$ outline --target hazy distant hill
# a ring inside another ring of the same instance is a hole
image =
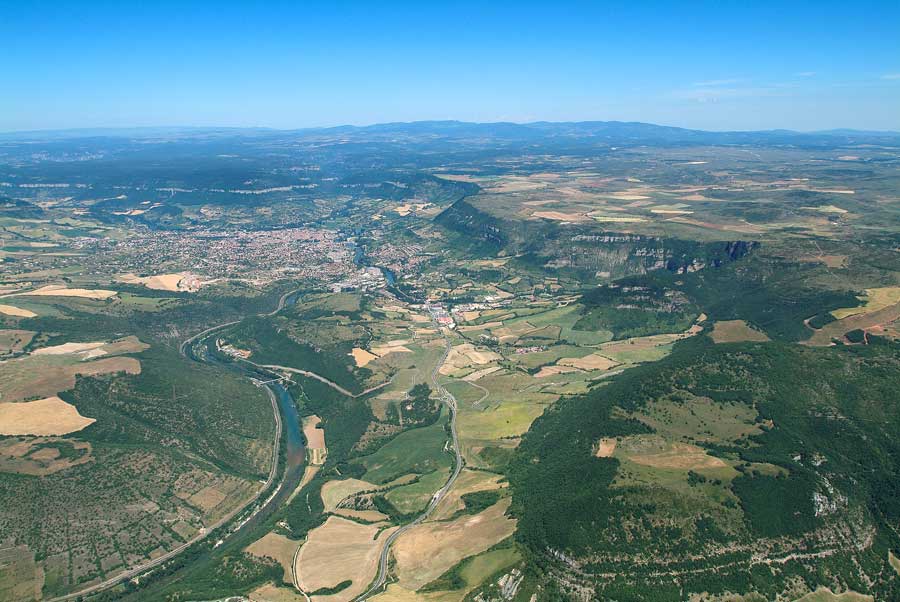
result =
[[[363,126],[343,126],[289,130],[257,128],[179,127],[112,128],[79,129],[0,133],[0,140],[12,142],[21,141],[44,141],[83,138],[173,139],[243,137],[250,138],[328,138],[339,137],[355,140],[413,139],[475,141],[479,139],[513,142],[540,141],[559,138],[601,140],[623,143],[670,144],[740,144],[813,146],[867,143],[895,145],[900,144],[900,132],[885,132],[838,129],[816,132],[801,132],[782,130],[714,132],[637,122],[603,121],[514,123],[510,122],[477,123],[448,120],[386,123]]]

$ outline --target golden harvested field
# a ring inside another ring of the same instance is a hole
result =
[[[339,602],[348,602],[363,592],[376,574],[378,557],[384,541],[397,527],[381,530],[379,525],[363,525],[341,517],[330,516],[323,525],[311,531],[305,544],[301,547],[296,559],[295,569],[300,587],[305,591],[314,591],[322,588],[333,587],[347,579],[352,580],[352,585],[338,593],[330,596],[318,596],[312,599]]]
[[[728,466],[723,460],[709,455],[699,447],[683,443],[672,443],[668,449],[655,453],[637,453],[626,451],[621,453],[631,461],[635,463],[656,468],[679,470],[695,470],[721,468]]]
[[[435,173],[435,175],[440,178],[452,181],[472,182],[474,183],[483,181],[483,177],[475,176],[467,174],[449,174]]]
[[[363,349],[359,348],[352,348],[351,354],[355,362],[357,367],[364,367],[372,361],[378,358],[378,356]]]
[[[813,334],[804,344],[815,346],[823,346],[832,345],[832,338],[842,338],[846,333],[858,329],[866,330],[871,329],[880,329],[885,325],[900,319],[900,302],[880,309],[864,313],[855,314],[824,325],[821,329],[815,330]]]
[[[106,343],[102,348],[106,354],[113,355],[127,353],[134,353],[142,351],[150,347],[142,342],[135,336],[128,336]]]
[[[675,335],[650,335],[652,336],[640,337],[608,342],[600,345],[600,349],[607,354],[614,354],[618,353],[650,349],[651,348],[668,344],[672,342]]]
[[[563,366],[569,366],[588,371],[595,370],[608,370],[619,365],[619,362],[598,354],[592,354],[579,358],[564,358],[559,360],[557,364]]]
[[[174,291],[187,290],[197,290],[192,286],[190,287],[182,285],[180,288],[179,284],[184,280],[197,280],[186,272],[177,273],[163,274],[145,277],[140,277],[134,274],[126,274],[121,277],[121,281],[131,284],[139,284],[154,290]]]
[[[488,190],[492,193],[507,193],[522,192],[544,188],[548,185],[544,182],[526,177],[516,176],[504,176],[489,185]]]
[[[283,581],[289,584],[293,584],[292,571],[292,565],[295,552],[302,542],[292,540],[283,535],[274,532],[270,532],[247,547],[245,551],[255,556],[262,558],[270,558],[276,561],[282,566],[285,571]]]
[[[589,220],[584,214],[577,214],[565,213],[554,211],[537,211],[532,213],[532,217],[548,219],[556,221],[560,221],[577,222]]]
[[[495,352],[487,350],[477,350],[473,344],[469,343],[465,343],[451,348],[444,363],[439,370],[440,374],[446,375],[450,375],[475,365],[483,365],[503,358]]]
[[[672,334],[662,334],[646,336],[607,342],[600,345],[599,347],[603,354],[614,358],[616,353],[626,353],[651,349],[657,347],[663,346],[698,334],[703,331],[703,327],[699,323],[704,321],[708,318],[705,314],[701,314],[693,325],[684,332]]]
[[[744,221],[736,222],[718,221],[714,223],[697,219],[678,216],[667,219],[666,221],[689,225],[697,227],[718,231],[727,231],[748,234],[757,234],[765,232],[767,228],[757,225],[748,223]]]
[[[526,321],[514,321],[510,325],[499,328],[492,329],[492,334],[497,337],[501,342],[514,341],[520,337],[537,330],[539,328]]]
[[[657,214],[668,215],[686,215],[695,213],[691,210],[677,209],[650,208],[651,213]]]
[[[377,356],[382,357],[391,353],[399,352],[402,353],[412,353],[413,351],[406,346],[411,342],[404,339],[402,340],[396,340],[372,347],[370,351]]]
[[[322,466],[309,464],[304,468],[304,473],[294,492],[290,496],[289,500],[293,500],[305,486],[309,484],[320,470]]]
[[[750,341],[755,342],[759,342],[770,341],[769,337],[762,332],[752,328],[744,320],[730,320],[716,322],[710,335],[715,343],[726,343]]]
[[[31,355],[21,358],[0,362],[0,389],[3,393],[2,401],[16,401],[41,396],[51,396],[74,387],[76,374],[88,376],[120,372],[131,374],[139,374],[141,370],[139,360],[129,357],[115,357],[89,361],[80,361],[77,356],[69,355]]]
[[[0,304],[0,313],[16,317],[23,317],[28,318],[35,317],[39,315],[31,311],[14,306],[5,304]]]
[[[422,602],[440,598],[443,594],[438,592],[421,594],[405,589],[395,583],[391,583],[384,592],[372,598],[374,602]]]
[[[428,522],[414,527],[398,538],[392,551],[397,563],[398,583],[406,589],[416,590],[437,578],[464,558],[482,552],[511,535],[515,531],[516,521],[504,515],[512,500],[507,497],[477,515],[461,517],[453,521],[440,523]]]
[[[341,501],[350,496],[362,491],[370,491],[378,489],[378,486],[367,481],[352,479],[335,480],[329,481],[322,486],[321,493],[325,511],[333,511]]]
[[[580,372],[578,368],[567,366],[552,365],[550,366],[544,366],[533,376],[540,379],[561,374],[576,372]]]
[[[325,437],[325,431],[317,426],[321,420],[317,415],[308,416],[303,419],[303,432],[307,442],[307,449],[309,453],[310,463],[316,465],[321,465],[325,463],[327,452]]]
[[[847,210],[837,206],[833,205],[821,205],[823,206],[811,207],[803,207],[803,209],[810,209],[824,213],[842,214],[846,214],[849,212]]]
[[[500,366],[492,366],[474,372],[464,376],[461,380],[468,382],[474,382],[484,377],[489,375],[502,369]]]
[[[13,438],[0,440],[0,471],[37,476],[45,476],[78,465],[88,462],[91,458],[92,447],[89,442],[51,438],[36,438],[28,437],[23,439]],[[59,449],[53,446],[54,442],[63,445],[69,445],[80,453],[80,457],[61,457]]]
[[[461,332],[468,332],[495,328],[503,326],[503,322],[498,321],[494,321],[481,324],[471,325],[458,326],[457,330]]]
[[[80,343],[71,342],[53,346],[40,348],[33,351],[31,356],[41,356],[50,355],[54,356],[69,355],[78,356],[74,358],[83,361],[106,355],[117,355],[125,353],[134,353],[146,350],[150,346],[141,342],[135,335],[108,342],[103,341]]]
[[[372,602],[462,602],[466,594],[470,588],[449,592],[442,591],[428,592],[417,592],[406,589],[395,583],[390,583],[385,591],[372,598]]]
[[[895,304],[900,303],[900,287],[866,288],[865,295],[858,298],[864,303],[858,307],[837,309],[831,312],[834,317],[839,320],[845,318],[855,315],[869,313],[883,309]]]
[[[0,403],[0,434],[7,435],[62,435],[78,431],[93,423],[95,419],[81,416],[76,407],[55,396],[29,402],[9,403]]]
[[[303,418],[303,431],[307,441],[307,446],[311,448],[326,448],[324,430],[318,427],[322,419],[315,415],[311,415]]]
[[[78,297],[99,300],[103,300],[118,295],[116,291],[101,289],[68,288],[64,286],[52,285],[48,285],[35,290],[19,293],[9,296],[48,296],[71,297]]]
[[[614,438],[603,438],[598,442],[596,451],[594,455],[601,458],[610,457],[614,454],[617,444],[617,440]]]
[[[646,219],[636,216],[614,216],[604,215],[590,214],[591,218],[598,222],[605,223],[638,223],[647,221]]]
[[[43,347],[35,350],[30,354],[34,356],[45,355],[60,355],[73,354],[90,355],[84,352],[91,352],[102,347],[105,343],[101,341],[100,342],[82,343],[77,343],[71,342],[49,347]]]
[[[610,194],[608,198],[617,200],[632,201],[643,201],[653,198],[644,194],[638,194],[626,192],[618,192]],[[638,192],[642,192],[639,189]]]
[[[498,482],[504,477],[484,471],[475,471],[467,469],[463,469],[452,488],[435,509],[430,518],[436,521],[447,519],[459,510],[463,510],[465,506],[460,497],[471,492],[499,489],[507,486],[507,484]]]
[[[306,602],[306,597],[301,594],[292,588],[280,587],[272,583],[268,583],[261,586],[247,595],[251,602]]]

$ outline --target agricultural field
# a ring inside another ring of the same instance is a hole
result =
[[[376,584],[375,602],[791,601],[896,599],[900,593],[898,389],[900,326],[900,175],[896,141],[882,136],[695,133],[683,140],[678,132],[608,134],[599,124],[543,125],[525,137],[459,123],[383,130],[195,137],[111,141],[0,144],[0,600],[35,600],[75,594],[90,602],[246,599],[262,602],[350,602]],[[82,590],[180,551],[139,578],[89,592]]]
[[[14,356],[23,352],[32,341],[37,333],[33,331],[16,329],[10,329],[6,330],[0,330],[0,357],[5,356]]]
[[[312,594],[313,599],[319,598],[347,602],[363,592],[375,575],[380,541],[390,535],[392,529],[382,529],[380,524],[364,525],[344,518],[331,516],[321,527],[312,531],[297,556],[295,569],[301,589]],[[340,589],[336,593],[317,596],[314,592],[331,589]],[[335,587],[350,580],[344,588]]]
[[[0,363],[0,496],[4,510],[0,515],[5,547],[33,560],[32,598],[45,599],[87,586],[153,559],[193,538],[237,510],[258,491],[258,477],[269,470],[272,417],[268,402],[252,387],[227,374],[208,385],[209,371],[191,367],[159,337],[158,330],[141,325],[141,298],[156,303],[155,309],[183,322],[177,306],[159,306],[157,300],[101,287],[46,285],[15,293],[15,305],[35,310],[4,313],[4,358]],[[197,413],[206,403],[219,408],[214,419]],[[232,433],[212,440],[207,435],[222,428]],[[73,522],[84,526],[85,531],[68,529]],[[242,406],[256,398],[257,410]],[[241,401],[231,395],[241,390]]]
[[[283,582],[292,585],[293,583],[293,565],[295,553],[299,547],[301,542],[292,540],[278,533],[270,532],[246,548],[246,552],[254,556],[275,560],[279,563],[284,571]]]
[[[515,521],[505,516],[509,503],[508,498],[475,515],[463,516],[445,523],[427,523],[410,531],[399,538],[394,554],[397,564],[397,573],[400,586],[405,589],[418,590],[440,576],[463,559],[483,552],[512,534],[515,529]]]
[[[759,342],[770,340],[764,333],[751,327],[742,320],[725,320],[716,322],[710,335],[713,340],[717,343],[728,343],[750,341],[756,341]]]
[[[449,465],[450,461],[449,455],[443,450],[443,444],[446,440],[444,425],[441,421],[430,426],[413,429],[399,435],[372,454],[364,456],[358,461],[364,469],[362,478],[369,482],[380,484],[395,480],[405,474],[414,473],[423,474]]]

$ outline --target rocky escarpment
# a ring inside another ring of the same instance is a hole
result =
[[[435,218],[435,222],[454,232],[461,234],[472,246],[498,250],[505,248],[510,241],[507,231],[512,223],[506,223],[478,209],[463,198],[454,203]]]
[[[741,258],[757,247],[757,242],[737,241],[702,242],[603,231],[596,225],[565,225],[546,222],[500,219],[481,210],[462,198],[439,215],[435,221],[446,228],[455,232],[475,250],[524,256],[530,262],[545,268],[574,272],[584,279],[599,279],[616,278],[658,270],[666,270],[677,273],[690,273],[710,266],[716,267]]]

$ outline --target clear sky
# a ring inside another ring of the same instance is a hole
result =
[[[871,1],[611,2],[407,2],[247,2],[153,1],[137,2],[0,0],[0,131],[59,128],[181,125],[298,127],[438,119],[507,121],[631,120],[714,130],[786,128],[807,130],[845,127],[900,130],[900,0]]]

